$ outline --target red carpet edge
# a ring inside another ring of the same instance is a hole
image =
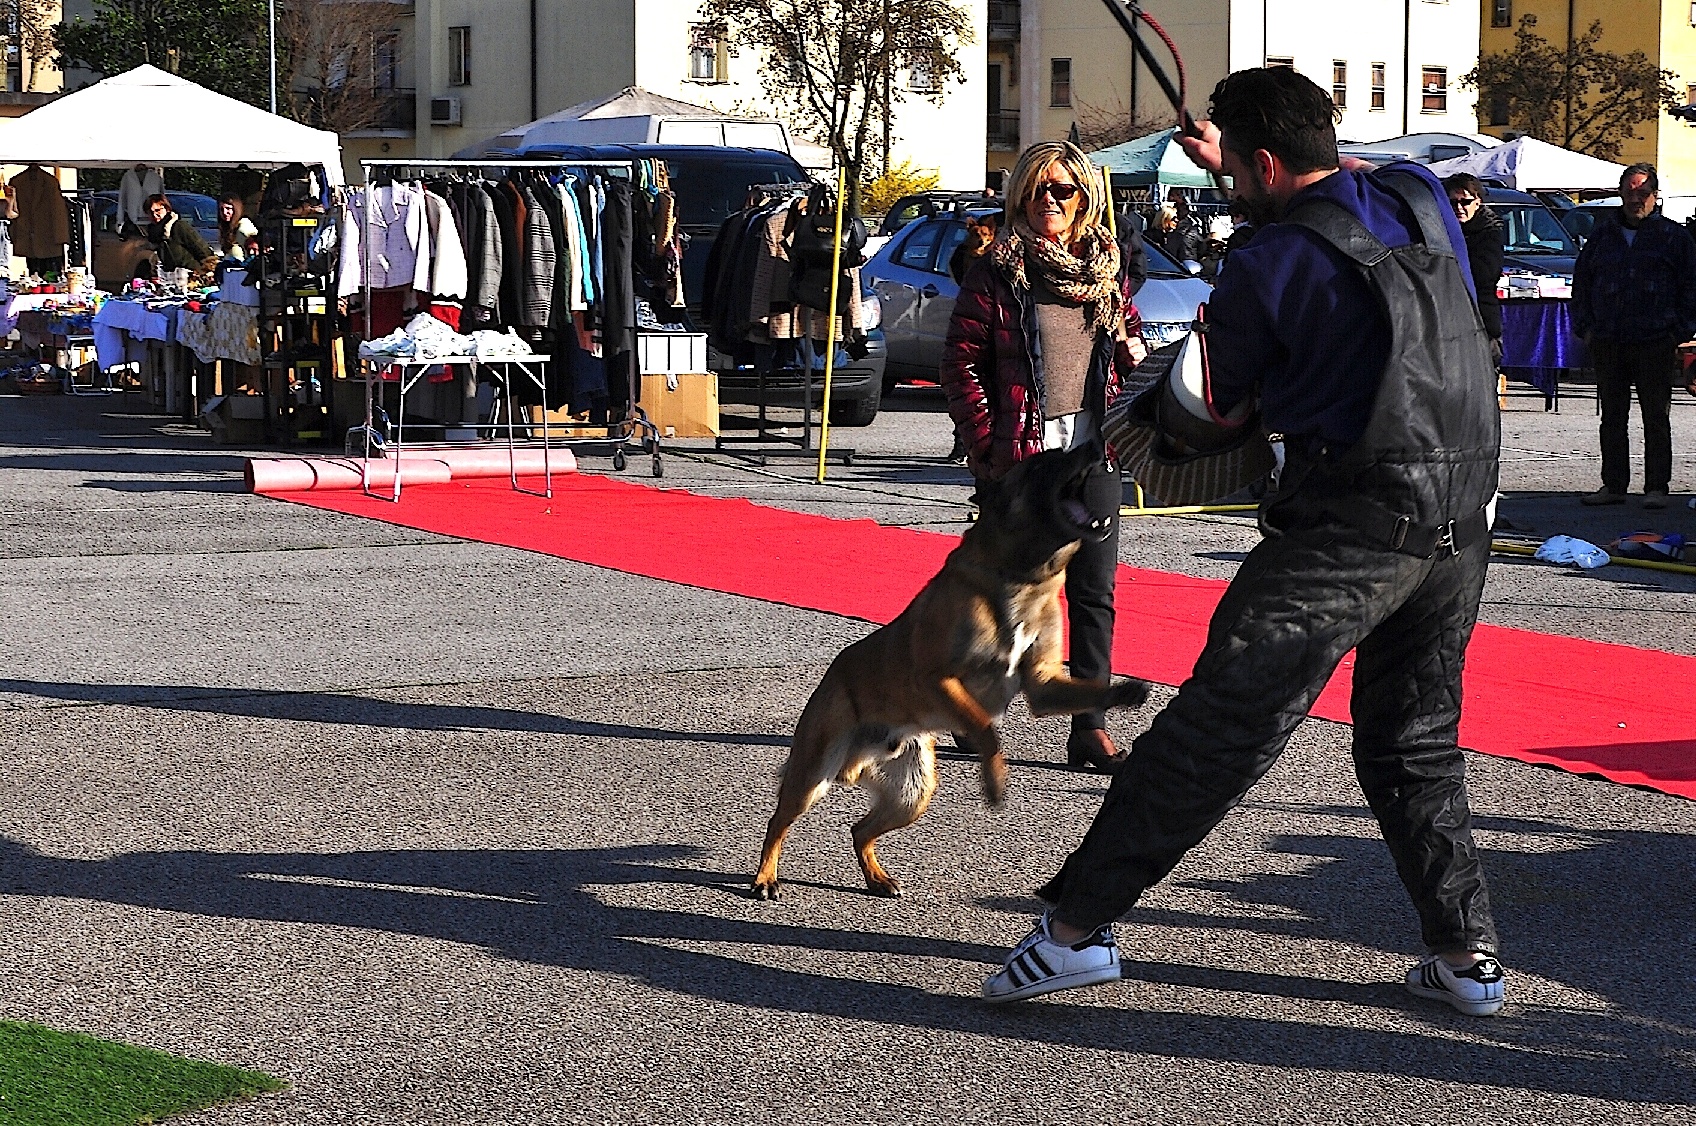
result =
[[[276,499],[464,539],[524,549],[642,576],[880,623],[893,619],[937,570],[958,540],[948,535],[815,515],[581,474],[556,480],[551,501],[514,492],[504,480],[459,481],[406,488],[399,504],[353,492],[276,493]],[[1672,688],[1696,683],[1696,658],[1481,623],[1468,650],[1461,743],[1468,748],[1696,800],[1696,701]],[[1114,671],[1175,686],[1187,677],[1204,643],[1208,619],[1226,583],[1120,565]],[[1346,724],[1352,654],[1322,694],[1311,714]]]

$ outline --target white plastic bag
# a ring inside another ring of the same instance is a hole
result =
[[[1537,549],[1536,558],[1560,564],[1574,564],[1585,569],[1595,569],[1608,563],[1611,559],[1606,551],[1589,542],[1565,535],[1556,535],[1547,540]]]

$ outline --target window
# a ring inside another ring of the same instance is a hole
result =
[[[1447,113],[1447,67],[1424,66],[1422,70],[1421,90],[1422,94],[1421,113]]]
[[[1492,0],[1491,7],[1491,28],[1506,28],[1512,26],[1512,0]],[[1695,4],[1692,9],[1696,9]]]
[[[1070,107],[1072,103],[1072,61],[1068,58],[1053,58],[1051,62],[1051,89],[1050,106],[1055,107]]]
[[[917,227],[903,245],[897,258],[897,264],[908,268],[927,271],[931,270],[937,244],[945,224],[936,222],[926,222]]]
[[[1343,60],[1333,60],[1332,101],[1337,108],[1347,108],[1347,62]]]
[[[1371,66],[1370,99],[1370,109],[1376,111],[1383,111],[1386,107],[1386,64],[1382,62],[1373,62]]]
[[[1265,68],[1282,67],[1294,68],[1294,61],[1293,57],[1274,56],[1267,56],[1265,62]]]
[[[372,74],[372,84],[374,92],[392,92],[398,89],[398,70],[399,38],[397,34],[390,33],[378,36],[373,45]]]
[[[1492,126],[1505,126],[1510,124],[1510,103],[1507,95],[1499,94],[1492,94],[1489,100],[1489,117],[1488,124]]]
[[[914,53],[908,56],[908,83],[910,91],[923,94],[933,94],[940,91],[941,85],[938,75],[935,56],[925,53]]]
[[[471,84],[471,30],[469,26],[453,26],[448,29],[449,35],[448,85],[453,86],[465,86]]]
[[[689,78],[694,81],[721,82],[728,80],[728,48],[725,24],[698,23],[690,25]]]
[[[940,274],[948,274],[950,262],[954,253],[965,240],[969,233],[968,227],[962,223],[956,223],[948,226],[941,239],[931,271]]]

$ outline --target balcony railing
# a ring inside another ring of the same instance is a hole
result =
[[[395,88],[373,93],[374,111],[369,117],[374,122],[366,128],[376,130],[417,132],[417,114],[416,91],[412,89]]]
[[[988,0],[988,27],[990,40],[1018,39],[1021,21],[1019,0]]]
[[[987,117],[986,141],[990,149],[1000,151],[1017,151],[1019,147],[1019,115],[1017,111],[990,112]]]

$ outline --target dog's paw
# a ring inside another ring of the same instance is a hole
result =
[[[1136,679],[1127,679],[1111,686],[1109,707],[1139,707],[1147,701],[1150,695],[1151,687],[1148,682]]]
[[[894,878],[885,874],[882,879],[867,879],[868,893],[874,896],[886,898],[899,898],[903,892],[900,883]]]
[[[763,901],[774,901],[780,898],[780,890],[778,882],[774,879],[769,881],[756,880],[753,885],[753,891],[756,898]]]

